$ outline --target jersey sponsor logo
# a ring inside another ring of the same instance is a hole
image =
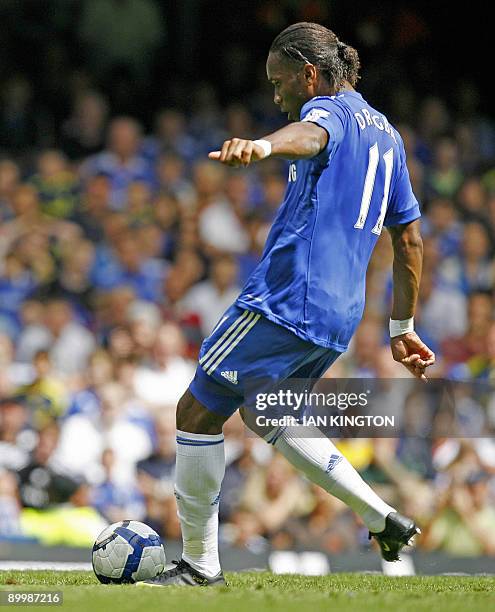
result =
[[[221,375],[223,377],[233,384],[236,385],[238,384],[238,371],[223,371],[222,370]]]
[[[309,111],[309,113],[301,120],[304,121],[316,121],[319,119],[328,117],[330,114],[330,112],[322,109],[314,108]]]

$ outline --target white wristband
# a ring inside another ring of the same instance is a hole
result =
[[[389,325],[390,337],[393,338],[400,335],[414,331],[414,318],[412,317],[405,320],[394,320],[390,319]]]
[[[271,143],[269,141],[262,139],[258,139],[260,140],[254,140],[253,143],[259,146],[263,149],[264,154],[262,158],[263,159],[271,155],[272,147]]]

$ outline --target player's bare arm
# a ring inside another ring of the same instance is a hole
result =
[[[310,158],[316,156],[326,147],[328,140],[328,135],[325,129],[311,122],[295,122],[284,127],[261,140],[270,144],[270,156],[293,160]],[[209,158],[233,167],[247,166],[252,162],[260,161],[268,156],[266,149],[256,141],[237,138],[232,138],[223,143],[221,150],[209,153]]]
[[[396,321],[404,321],[412,318],[414,314],[418,295],[422,268],[423,246],[420,231],[420,223],[418,219],[408,224],[390,227],[389,231],[391,235],[394,253],[393,272],[393,305],[391,318]],[[391,338],[391,348],[394,359],[402,364],[415,376],[426,381],[425,369],[435,363],[435,355],[421,340],[414,331],[409,331],[403,334]]]

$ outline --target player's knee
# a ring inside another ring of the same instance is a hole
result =
[[[222,415],[216,414],[209,410],[204,406],[187,390],[178,402],[176,414],[176,426],[178,430],[193,433],[206,434],[214,435],[222,432],[223,424],[227,418]]]

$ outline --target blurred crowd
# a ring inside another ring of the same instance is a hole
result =
[[[29,79],[17,75],[4,83],[0,112],[0,538],[38,539],[48,544],[89,544],[86,534],[107,523],[129,518],[146,521],[169,540],[180,536],[173,493],[175,438],[174,406],[192,378],[200,344],[233,301],[259,260],[269,228],[287,186],[287,164],[272,159],[243,170],[228,170],[206,158],[227,136],[261,137],[284,123],[264,86],[241,103],[220,104],[212,86],[202,83],[195,89],[193,110],[165,106],[157,111],[150,127],[127,115],[115,115],[105,93],[83,78],[74,79],[71,103],[47,146],[43,146],[43,112],[34,105]],[[495,125],[478,111],[476,87],[465,83],[454,111],[440,96],[415,96],[411,91],[397,88],[386,110],[404,138],[412,182],[423,211],[424,271],[416,319],[416,330],[437,354],[433,377],[490,384],[495,382]],[[465,398],[463,405],[470,437],[445,440],[421,431],[413,438],[340,440],[341,450],[384,498],[418,520],[424,529],[419,546],[459,555],[495,555],[495,442],[482,434],[494,430],[495,410],[491,396]],[[306,481],[264,442],[246,434],[237,415],[226,424],[227,468],[220,508],[222,541],[245,548],[322,548],[332,554],[369,547],[364,527],[345,506]],[[383,231],[369,267],[366,314],[347,354],[337,361],[327,376],[393,378],[407,375],[392,359],[387,342],[387,324],[390,311],[392,250],[388,233]],[[415,408],[422,402],[413,396],[402,399]]]

